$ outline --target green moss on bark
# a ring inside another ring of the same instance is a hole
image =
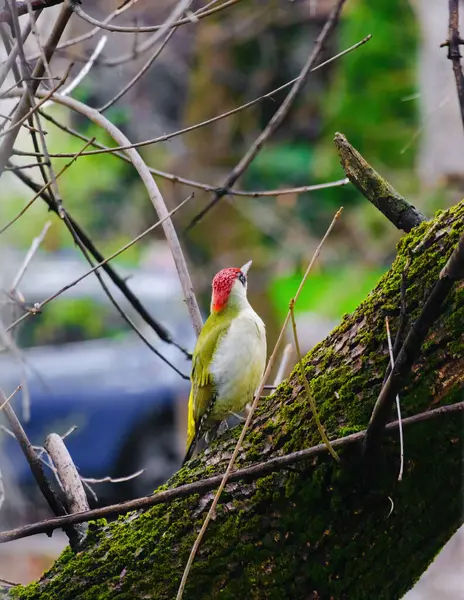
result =
[[[287,598],[386,599],[399,598],[408,590],[459,525],[461,520],[460,463],[462,452],[462,422],[454,416],[413,426],[405,431],[405,479],[398,484],[399,450],[395,436],[388,438],[374,473],[362,469],[357,448],[343,451],[341,466],[325,455],[298,466],[298,471],[281,471],[252,482],[232,483],[224,490],[215,519],[209,527],[190,574],[185,599]],[[398,326],[401,276],[409,260],[406,296],[409,324],[415,319],[464,228],[464,202],[434,220],[419,226],[401,240],[393,266],[354,313],[345,317],[332,334],[305,357],[304,366],[322,421],[333,438],[366,427],[388,363],[384,316],[389,316],[393,336]],[[68,548],[40,582],[11,590],[8,597],[22,600],[173,599],[192,545],[215,493],[210,492],[124,516],[112,524],[95,523],[85,549],[75,556]],[[464,287],[457,284],[445,303],[442,315],[428,336],[420,359],[416,362],[400,393],[404,416],[462,399],[462,378],[464,323]],[[261,402],[237,464],[241,465],[307,447],[321,442],[296,369],[268,400]],[[230,431],[167,483],[174,486],[222,471],[240,431]]]

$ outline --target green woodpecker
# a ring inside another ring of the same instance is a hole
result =
[[[240,413],[253,398],[263,374],[266,358],[266,337],[264,323],[252,308],[247,299],[247,274],[252,260],[240,268],[226,268],[217,273],[212,282],[211,312],[200,333],[193,353],[191,377],[191,390],[189,399],[188,416],[187,451],[184,463],[191,458],[197,442],[206,434],[214,429],[231,414]]]

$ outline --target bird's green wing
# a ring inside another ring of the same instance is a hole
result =
[[[191,376],[192,384],[192,417],[196,428],[204,415],[213,403],[215,394],[214,383],[209,370],[215,350],[218,344],[227,331],[230,325],[230,321],[226,319],[220,319],[213,313],[205,323],[198,339],[196,347],[193,355]]]

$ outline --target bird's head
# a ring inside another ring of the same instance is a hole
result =
[[[228,307],[233,307],[240,308],[248,303],[246,296],[247,286],[247,274],[252,262],[251,260],[240,268],[226,268],[217,273],[213,279],[212,286],[211,313],[218,313]]]

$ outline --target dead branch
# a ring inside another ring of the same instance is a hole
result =
[[[47,436],[44,447],[48,454],[56,470],[64,495],[68,511],[71,514],[77,513],[89,510],[89,506],[84,488],[77,470],[63,440],[59,435],[52,433]],[[77,552],[86,534],[87,528],[86,524],[73,525],[75,535],[72,540],[73,548]]]
[[[347,176],[353,185],[383,214],[399,229],[408,232],[414,227],[427,220],[425,216],[412,205],[372,168],[356,149],[351,145],[343,134],[336,133],[334,139],[335,145],[341,160],[341,164]]]

